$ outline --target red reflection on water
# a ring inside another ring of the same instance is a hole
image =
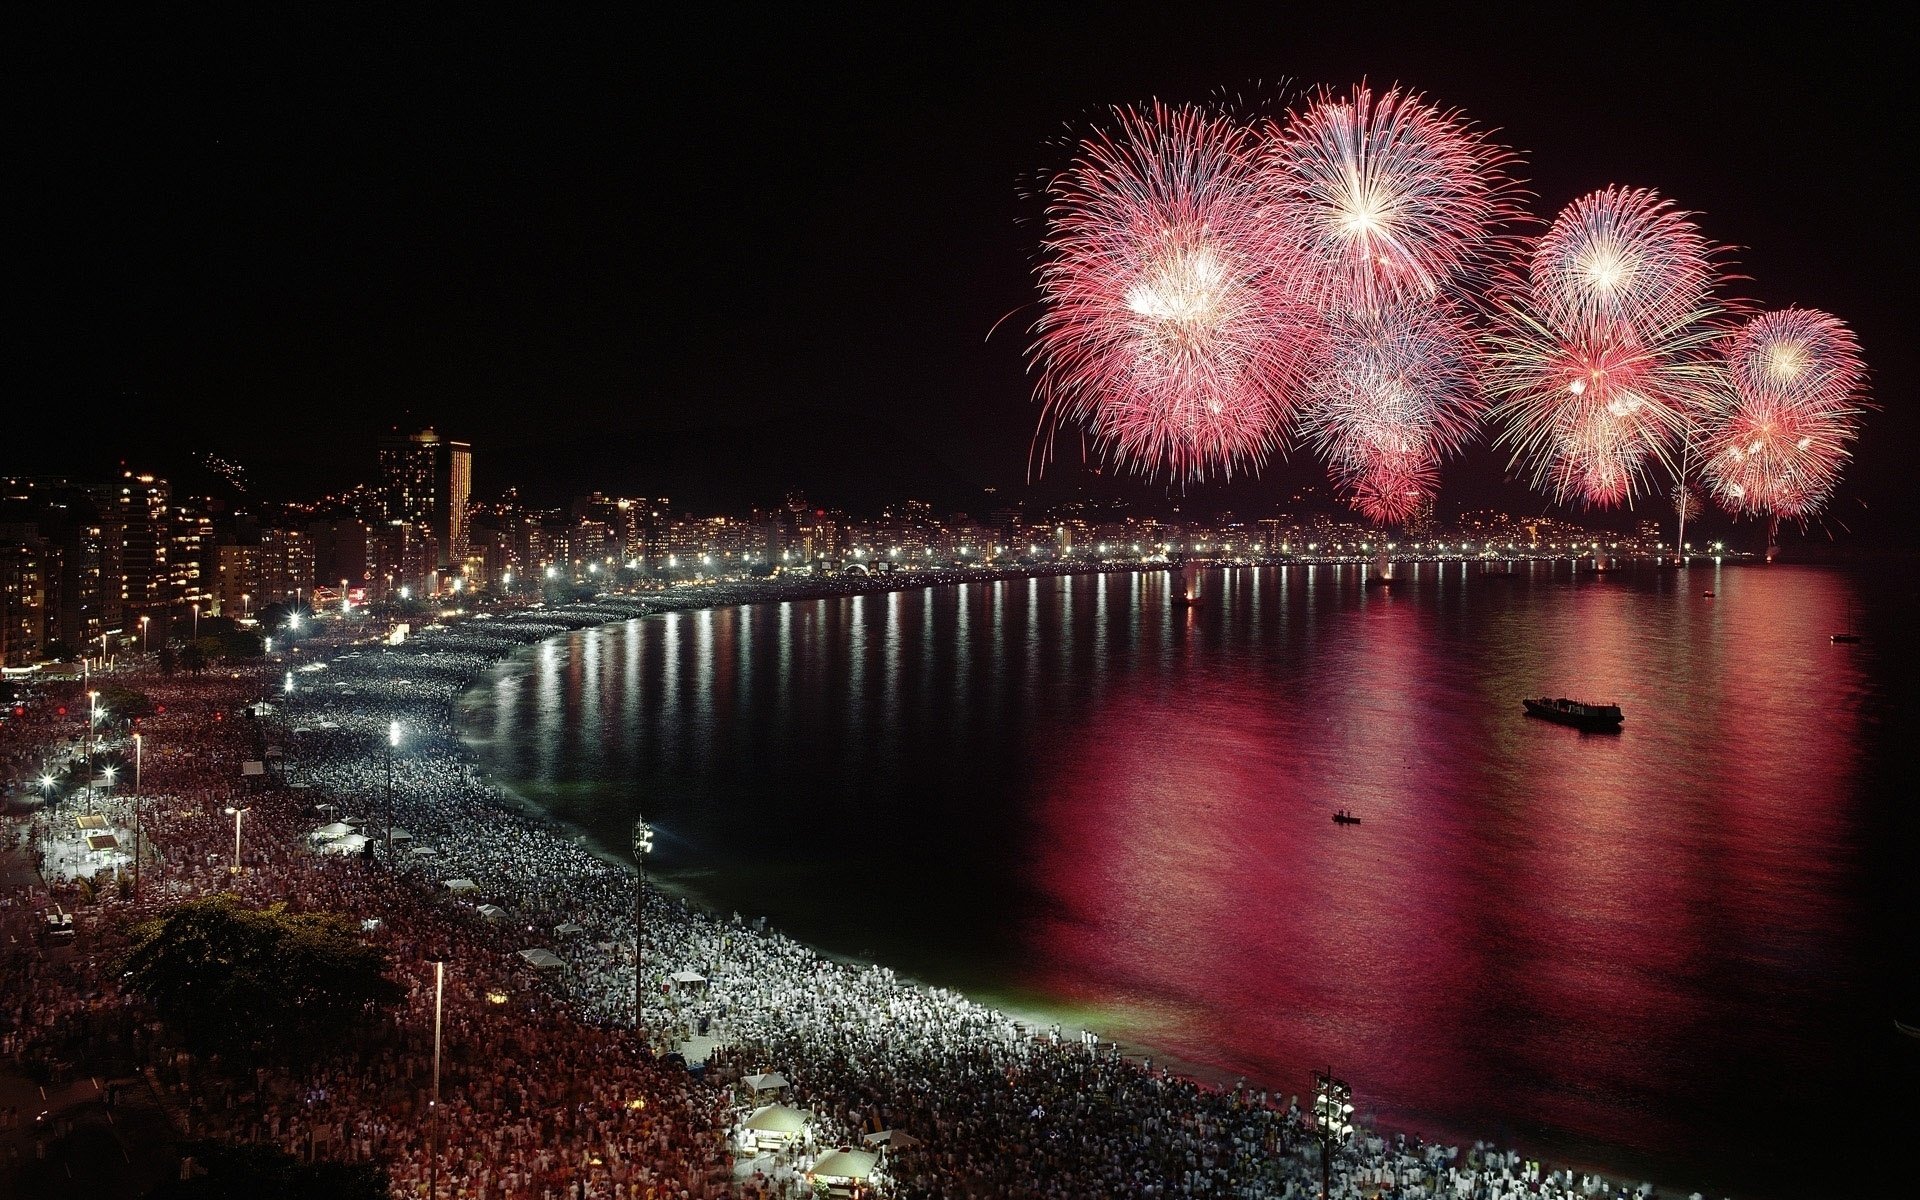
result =
[[[1032,986],[1094,1008],[1135,1037],[1290,1092],[1305,1092],[1311,1069],[1331,1062],[1357,1083],[1365,1109],[1414,1126],[1649,1150],[1686,1138],[1710,1087],[1738,1086],[1755,1038],[1803,1038],[1818,1012],[1807,962],[1834,928],[1857,729],[1848,694],[1859,678],[1827,652],[1841,590],[1726,579],[1715,602],[1595,581],[1550,607],[1502,608],[1469,641],[1482,653],[1462,662],[1448,616],[1436,602],[1349,591],[1303,642],[1313,669],[1289,671],[1195,649],[1162,685],[1109,694],[1070,724],[1040,786],[1032,883],[1045,911],[1029,938]],[[1629,719],[1620,736],[1594,736],[1521,717],[1520,698],[1547,692],[1622,703]],[[1515,1114],[1522,1128],[1488,1128],[1488,1114]],[[1363,816],[1358,828],[1330,821],[1340,807]]]

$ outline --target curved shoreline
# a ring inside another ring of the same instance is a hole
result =
[[[589,850],[598,859],[631,876],[632,860],[602,844],[591,832],[563,818],[500,780],[470,729],[471,697],[496,683],[502,670],[516,659],[579,633],[665,613],[776,603],[801,602],[973,583],[1088,574],[1164,572],[1162,564],[1145,564],[1086,569],[978,571],[958,575],[871,576],[855,585],[849,580],[816,581],[777,590],[779,594],[715,598],[706,587],[694,595],[654,594],[619,599],[618,603],[643,605],[643,611],[569,628],[521,643],[501,656],[452,698],[453,718],[463,748],[493,786],[506,795],[522,812]],[[1225,1091],[1243,1076],[1207,1063],[1182,1059],[1151,1043],[1116,1042],[1102,1034],[1100,1039],[1137,1063],[1145,1059],[1203,1088]],[[1480,1144],[1459,1133],[1402,1117],[1390,1124],[1373,1124],[1370,1131],[1391,1141],[1395,1132],[1424,1139],[1429,1143]],[[1066,1020],[1067,1010],[1009,1006],[988,994],[998,1010],[1015,1017],[1031,1032],[1037,1033],[1053,1023],[1066,1033],[1093,1027]],[[700,891],[649,878],[650,885],[685,902],[691,898],[712,921],[725,920]],[[886,969],[882,963],[800,942],[815,956],[850,967]],[[1555,1163],[1618,1181],[1622,1178],[1606,1168],[1555,1153]],[[1323,562],[1216,564],[1226,568],[1272,566],[1366,566],[1364,559]],[[887,971],[903,986],[961,997],[951,989]],[[545,610],[556,617],[594,609],[596,600]],[[1685,1196],[1687,1190],[1660,1184],[1656,1195]],[[1472,560],[1426,560],[1443,568],[1454,561],[1467,568]],[[1529,568],[1543,561],[1554,567],[1565,559],[1529,561]],[[1284,1089],[1275,1099],[1285,1105]]]

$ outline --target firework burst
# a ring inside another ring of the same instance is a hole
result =
[[[1393,88],[1377,95],[1363,83],[1344,95],[1322,94],[1293,116],[1271,139],[1262,161],[1264,186],[1302,290],[1322,309],[1375,308],[1398,300],[1435,297],[1481,263],[1505,224],[1518,213],[1505,172],[1512,154],[1491,144],[1456,112],[1437,109],[1417,94]]]
[[[1487,375],[1502,428],[1498,439],[1556,501],[1608,506],[1631,502],[1644,488],[1655,463],[1679,477],[1670,458],[1725,389],[1724,372],[1712,350],[1718,309],[1711,298],[1712,274],[1707,245],[1690,222],[1650,191],[1609,188],[1578,200],[1564,209],[1526,257],[1525,277],[1510,279],[1495,329],[1487,338]]]
[[[1708,351],[1714,335],[1709,326],[1691,323],[1637,331],[1623,322],[1590,321],[1565,332],[1548,326],[1530,314],[1516,309],[1487,338],[1486,369],[1489,393],[1498,399],[1492,413],[1503,423],[1496,443],[1512,448],[1514,463],[1529,466],[1534,485],[1560,501],[1609,506],[1628,502],[1644,490],[1651,463],[1674,469],[1670,457],[1724,386],[1724,373]]]
[[[1467,323],[1453,306],[1441,303],[1413,303],[1349,313],[1329,321],[1301,419],[1301,430],[1327,462],[1337,485],[1356,509],[1381,524],[1403,522],[1437,487],[1439,464],[1472,437],[1483,406],[1473,338]]]
[[[1296,403],[1312,329],[1287,289],[1287,264],[1257,200],[1252,133],[1230,119],[1193,107],[1155,106],[1115,111],[1115,131],[1083,141],[1076,162],[1050,184],[1045,262],[1039,273],[1044,306],[1032,348],[1048,422],[1073,421],[1089,427],[1106,457],[1140,474],[1198,478],[1259,466],[1279,444]]]
[[[1755,316],[1726,339],[1727,366],[1731,387],[1707,424],[1703,437],[1706,481],[1721,505],[1736,513],[1802,519],[1817,513],[1831,494],[1857,432],[1864,367],[1855,337],[1843,322],[1816,310],[1793,308]]]
[[[1580,198],[1567,207],[1535,245],[1528,266],[1528,293],[1534,310],[1547,323],[1560,329],[1621,322],[1637,330],[1652,330],[1683,323],[1705,308],[1716,281],[1712,249],[1690,218],[1648,189],[1607,188]]]

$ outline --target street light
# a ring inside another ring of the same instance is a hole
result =
[[[140,893],[141,856],[142,844],[141,799],[141,773],[143,738],[141,732],[134,732],[133,737],[135,752],[135,785],[132,801],[135,830],[134,875],[134,895],[137,900]]]
[[[197,625],[200,606],[198,602],[194,602],[191,606],[192,612],[192,637],[197,642]]]
[[[1326,1072],[1315,1072],[1314,1135],[1320,1145],[1323,1177],[1322,1198],[1330,1196],[1330,1154],[1334,1146],[1344,1144],[1352,1135],[1351,1115],[1354,1110],[1351,1088],[1346,1082],[1332,1076],[1330,1067]]]
[[[430,1151],[430,1184],[427,1196],[431,1198],[437,1195],[437,1181],[440,1132],[439,1109],[441,1089],[442,1041],[442,1023],[445,967],[447,962],[444,956],[432,959],[435,971],[433,1085],[430,1105],[432,1145]]]
[[[227,814],[232,815],[235,821],[235,837],[232,869],[232,873],[238,877],[241,871],[242,829],[242,819],[250,808],[227,806],[225,810]]]
[[[386,799],[386,834],[385,839],[389,865],[391,866],[393,843],[393,786],[394,754],[401,742],[401,727],[398,719],[390,721],[388,736]]]
[[[142,646],[143,655],[148,651],[148,629],[150,618],[146,615],[139,616],[139,623],[141,628]]]
[[[641,963],[641,938],[645,891],[644,858],[654,849],[653,828],[643,819],[636,817],[633,829],[633,849],[636,867],[635,964],[636,1036],[640,1034],[643,990]]]

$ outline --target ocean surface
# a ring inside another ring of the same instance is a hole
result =
[[[1434,1136],[1490,1138],[1549,1158],[1733,1197],[1841,1196],[1913,1178],[1891,1150],[1915,1117],[1920,1047],[1892,1022],[1920,1023],[1918,623],[1914,573],[1749,565],[1661,571],[1425,564],[1388,589],[1365,587],[1356,566],[1205,571],[1199,610],[1174,609],[1163,574],[1095,574],[665,614],[561,637],[510,660],[468,699],[468,733],[502,782],[623,854],[636,811],[659,830],[650,869],[720,910],[752,915],[831,952],[870,958],[990,1002],[1045,1012],[1291,1094],[1329,1065],[1353,1084],[1362,1115]],[[1628,718],[1620,734],[1589,734],[1523,717],[1520,698],[1544,694],[1620,703]]]

